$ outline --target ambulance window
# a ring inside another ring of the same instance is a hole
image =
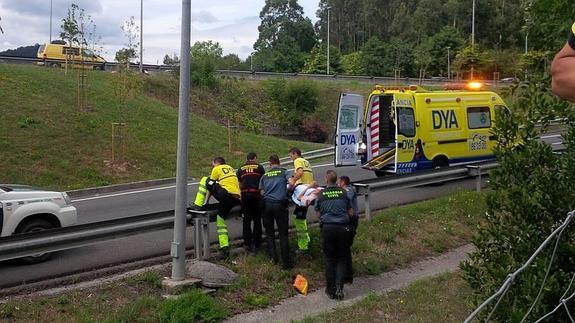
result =
[[[350,105],[346,105],[341,108],[339,123],[339,129],[345,130],[356,129],[358,126],[358,121],[359,107]]]
[[[491,128],[491,123],[490,108],[488,107],[472,107],[467,109],[468,125],[469,129]]]
[[[412,108],[397,107],[398,129],[398,133],[405,136],[410,137],[415,136],[415,131],[414,112]]]

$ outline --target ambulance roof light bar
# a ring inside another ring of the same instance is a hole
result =
[[[390,86],[376,85],[374,90],[383,91],[381,92],[390,91],[398,91],[405,92],[403,91],[422,92],[428,92],[427,90],[422,87],[417,85],[401,86]]]
[[[459,83],[445,84],[444,87],[445,90],[456,90],[454,91],[461,90],[478,91],[482,90],[485,84],[483,82],[479,81],[470,81],[466,83]]]

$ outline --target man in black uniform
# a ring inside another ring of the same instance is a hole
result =
[[[261,205],[261,197],[259,187],[260,178],[264,175],[265,171],[262,165],[257,163],[257,154],[251,151],[247,156],[245,164],[237,170],[237,176],[239,181],[241,192],[241,200],[243,219],[243,232],[244,248],[248,251],[252,251],[254,246],[258,250],[261,246],[262,234]],[[253,232],[252,229],[252,221],[253,223]]]
[[[267,249],[269,257],[275,261],[277,261],[275,238],[274,220],[277,225],[279,234],[282,265],[283,269],[291,268],[291,262],[289,256],[288,224],[289,220],[288,213],[288,196],[287,191],[288,175],[286,169],[280,167],[280,161],[278,155],[272,155],[269,159],[272,168],[262,176],[259,187],[263,194],[264,205],[263,218],[267,241]]]
[[[323,250],[326,258],[326,294],[332,299],[342,300],[344,297],[343,288],[346,271],[346,264],[350,246],[350,218],[352,215],[352,207],[346,191],[337,186],[337,173],[332,170],[328,170],[325,177],[327,187],[321,191],[315,203],[315,210],[320,214],[320,223],[323,246]]]

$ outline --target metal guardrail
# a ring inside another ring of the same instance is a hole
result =
[[[313,160],[326,157],[333,156],[335,153],[335,148],[332,146],[329,147],[320,149],[312,151],[303,152],[302,157],[308,160]],[[280,165],[284,166],[289,165],[292,163],[290,157],[283,157],[281,158],[280,159]],[[270,162],[265,162],[261,164],[265,167],[269,167],[270,166]]]
[[[482,176],[499,165],[495,162],[485,162],[472,165],[461,166],[429,171],[421,173],[416,173],[412,175],[396,175],[380,181],[368,184],[359,182],[353,184],[358,194],[364,196],[365,202],[365,216],[367,221],[371,220],[371,213],[370,194],[374,192],[385,191],[389,191],[414,187],[418,186],[443,183],[456,180],[476,177],[476,190],[481,192],[481,186]]]
[[[433,86],[440,86],[449,83],[461,83],[461,80],[450,80],[442,78],[430,78],[424,79],[403,77],[403,78],[372,76],[365,75],[361,76],[354,75],[324,74],[283,73],[240,70],[224,70],[220,69],[215,72],[223,76],[253,79],[282,78],[306,78],[327,81],[341,81],[360,82],[385,85],[411,84],[415,84]],[[148,64],[143,64],[144,69],[150,71],[162,71],[179,70],[179,66],[175,66]],[[35,58],[14,57],[7,56],[0,56],[0,61],[25,62],[40,62],[44,60]],[[496,80],[485,80],[486,84],[497,86],[506,84]],[[106,62],[104,66],[113,67],[123,64],[115,62]],[[139,69],[139,64],[130,63],[130,68]],[[48,60],[46,62],[60,62],[62,61]]]
[[[81,225],[33,233],[24,234],[0,238],[0,261],[75,248],[154,231],[173,228],[174,214],[172,210],[167,212],[156,213]],[[460,167],[432,171],[424,174],[418,174],[403,176],[392,176],[370,184],[354,183],[360,194],[366,196],[366,218],[371,219],[371,212],[369,196],[370,192],[392,190],[449,181],[462,178],[467,178],[475,176],[479,178],[478,174],[482,174],[496,166],[496,164],[477,165],[477,168]],[[209,237],[207,227],[211,221],[209,212],[197,211],[188,211],[188,221],[195,225],[196,256],[200,258],[209,256]]]

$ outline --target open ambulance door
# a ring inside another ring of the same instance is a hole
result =
[[[417,125],[415,116],[414,103],[412,96],[405,93],[394,93],[393,109],[394,115],[396,148],[397,150],[395,156],[395,174],[411,173],[417,170],[416,145],[416,131]]]
[[[364,100],[362,96],[358,94],[345,93],[341,93],[340,96],[336,127],[335,146],[335,166],[355,166],[359,160],[358,150],[361,139],[361,120],[363,116]]]

